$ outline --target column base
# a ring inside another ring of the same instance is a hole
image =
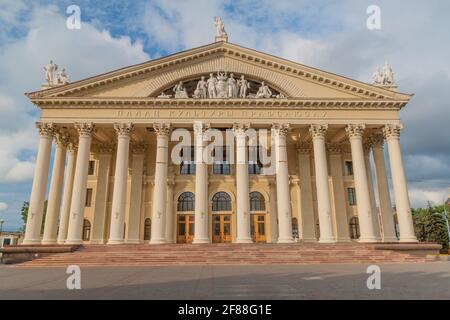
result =
[[[317,243],[317,239],[315,238],[303,238],[298,240],[301,242],[306,243]]]
[[[66,242],[66,240],[57,240],[57,244],[60,245],[64,245]]]
[[[417,243],[419,242],[416,237],[404,238],[400,237],[400,238],[399,242],[402,243]]]
[[[55,240],[42,240],[41,245],[53,245],[57,244],[56,238]]]
[[[92,240],[91,240],[90,244],[101,245],[105,244],[105,240],[101,239],[94,239]]]
[[[360,243],[379,243],[379,241],[375,238],[361,238],[357,241]]]
[[[250,238],[239,238],[239,239],[237,238],[235,242],[236,243],[244,243],[242,244],[248,243],[246,244],[250,243],[253,243],[253,240]]]
[[[41,243],[41,239],[27,239],[29,240],[25,240],[20,244],[23,245],[40,245]]]
[[[339,243],[350,243],[352,242],[350,238],[344,237],[346,238],[338,238],[336,242]]]
[[[165,244],[167,243],[166,239],[162,238],[158,238],[160,239],[151,239],[149,243],[151,245]]]
[[[318,243],[325,244],[336,243],[337,241],[333,238],[320,238],[318,242]]]
[[[70,245],[81,245],[83,244],[83,240],[65,240],[67,241],[63,244]]]
[[[211,242],[209,238],[199,238],[195,239],[194,237],[193,244],[210,244]]]
[[[383,239],[382,242],[386,243],[399,242],[398,238],[396,237],[387,237]]]
[[[279,238],[277,242],[279,244],[284,244],[295,243],[295,240],[292,238]]]
[[[165,242],[168,244],[173,244],[176,242],[173,240],[169,240]]]
[[[109,239],[107,243],[109,245],[119,245],[124,243],[124,240],[122,239]]]
[[[124,242],[127,244],[141,244],[143,243],[139,240],[141,239],[128,239]]]

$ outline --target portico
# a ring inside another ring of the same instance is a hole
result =
[[[40,139],[24,244],[106,244],[143,243],[147,244],[182,243],[202,244],[220,242],[247,243],[257,242],[292,243],[296,241],[328,243],[357,241],[365,243],[397,241],[394,222],[393,202],[396,206],[400,242],[415,242],[408,193],[399,140],[402,128],[398,113],[411,98],[390,87],[366,84],[221,41],[212,44],[70,84],[66,84],[27,94],[33,103],[43,111],[38,126]],[[40,235],[48,177],[51,171],[49,201],[43,236]],[[389,191],[387,169],[389,164],[394,194]],[[50,166],[52,145],[55,149],[52,170]],[[384,146],[388,149],[388,158],[384,158]]]

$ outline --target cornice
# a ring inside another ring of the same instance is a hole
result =
[[[62,97],[60,98],[33,98],[32,102],[41,109],[50,109],[55,108],[59,109],[82,108],[114,109],[117,108],[147,108],[151,107],[158,108],[193,108],[212,108],[229,107],[238,109],[242,109],[250,107],[269,108],[296,108],[300,109],[304,108],[329,109],[401,109],[409,102],[405,100],[396,100],[378,99],[374,100],[354,99],[342,99],[302,98],[276,99],[169,99],[145,98],[68,98]]]
[[[347,92],[364,98],[379,99],[389,98],[397,100],[408,100],[412,97],[409,95],[378,87],[369,84],[303,65],[298,63],[273,56],[233,44],[223,42],[219,42],[196,48],[139,64],[89,78],[54,88],[28,93],[25,94],[31,99],[39,97],[61,97],[73,94],[79,94],[82,92],[102,86],[112,84],[118,81],[128,79],[150,73],[160,71],[165,68],[206,57],[215,55],[222,56],[226,56],[249,62],[280,72],[292,75],[314,83]]]

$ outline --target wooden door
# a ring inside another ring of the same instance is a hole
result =
[[[231,243],[232,241],[231,224],[231,215],[227,214],[215,214],[214,216],[213,214],[212,229],[212,239],[213,243]]]
[[[255,242],[266,242],[266,230],[265,225],[266,227],[266,220],[265,222],[266,215],[262,214],[252,214],[251,217],[251,232],[252,240]]]
[[[177,243],[192,243],[194,236],[195,224],[195,219],[194,215],[178,215],[177,218]]]

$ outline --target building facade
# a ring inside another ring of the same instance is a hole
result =
[[[412,96],[398,92],[391,86],[366,84],[229,43],[223,38],[211,44],[68,84],[62,84],[26,95],[43,112],[37,126],[40,138],[24,244],[220,243],[225,242],[247,243],[258,242],[290,243],[295,241],[328,243],[357,241],[370,242],[397,242],[386,167],[390,164],[401,242],[416,242],[399,140],[402,127],[398,114]],[[45,197],[48,201],[44,232],[40,235]],[[46,192],[49,173],[51,177],[48,196]],[[53,145],[53,167],[49,172]],[[384,147],[389,151],[385,161]]]

